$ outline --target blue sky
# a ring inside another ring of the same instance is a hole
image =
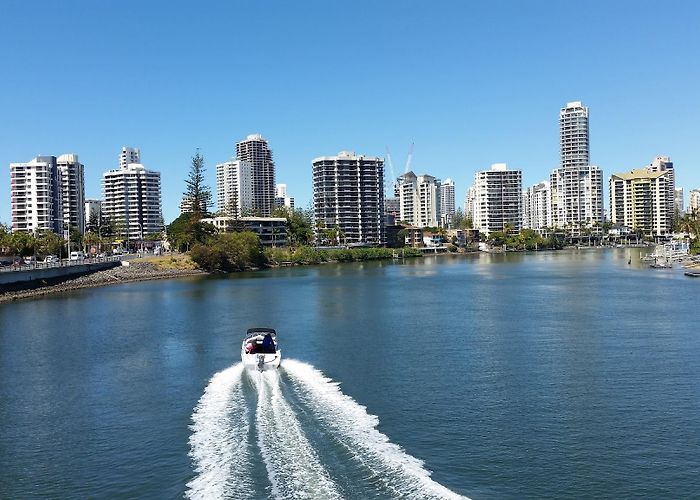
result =
[[[688,1],[411,1],[167,1],[45,1],[3,0],[0,21],[0,160],[5,172],[0,178],[0,221],[10,223],[9,163],[27,161],[39,154],[77,153],[85,165],[86,197],[101,197],[101,173],[117,166],[121,145],[140,147],[145,167],[162,172],[163,212],[167,223],[176,217],[191,157],[199,147],[205,157],[208,181],[213,190],[215,164],[234,156],[235,142],[254,132],[268,138],[276,161],[277,182],[286,182],[299,207],[306,207],[312,198],[311,159],[345,150],[384,157],[389,146],[397,175],[402,173],[409,145],[414,142],[413,171],[455,180],[459,205],[476,172],[500,161],[523,171],[524,186],[544,180],[558,163],[558,110],[568,101],[582,100],[590,109],[591,161],[609,174],[647,165],[657,155],[670,155],[675,164],[678,187],[700,188],[700,64],[700,2]]]

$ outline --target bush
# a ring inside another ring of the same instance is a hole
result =
[[[190,252],[191,259],[201,268],[208,271],[241,271],[246,269],[264,266],[267,262],[259,237],[251,232],[245,232],[220,234],[212,237],[209,245],[196,244]]]

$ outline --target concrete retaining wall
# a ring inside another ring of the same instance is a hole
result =
[[[73,265],[31,269],[27,269],[16,271],[7,271],[0,274],[0,291],[7,291],[27,288],[31,288],[49,283],[56,283],[71,278],[122,265],[120,261],[116,260],[114,261],[79,264]]]

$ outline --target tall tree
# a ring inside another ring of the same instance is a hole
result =
[[[210,187],[204,183],[204,174],[205,170],[204,163],[204,158],[198,150],[192,158],[191,166],[188,177],[185,181],[186,185],[184,196],[191,202],[192,210],[198,220],[202,218],[211,204],[212,193]]]

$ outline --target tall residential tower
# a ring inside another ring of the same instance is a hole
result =
[[[259,212],[263,216],[270,216],[275,206],[275,167],[271,151],[266,140],[261,135],[256,134],[245,137],[247,138],[241,141],[236,144],[236,159],[248,162],[252,168],[252,186],[253,190],[252,209]]]
[[[312,161],[313,173],[313,194],[314,214],[317,227],[317,241],[323,240],[325,231],[337,229],[342,234],[341,243],[348,244],[356,243],[381,245],[385,243],[385,232],[383,215],[384,205],[384,159],[359,155],[343,150],[337,156],[316,158]]]

